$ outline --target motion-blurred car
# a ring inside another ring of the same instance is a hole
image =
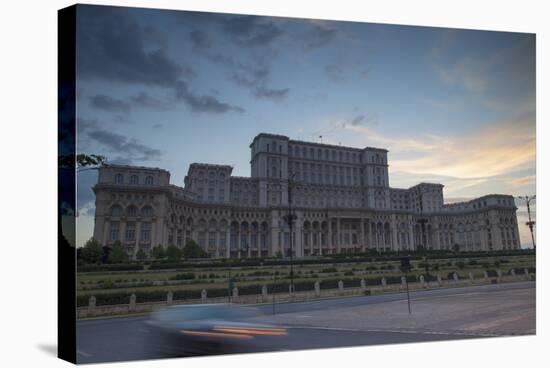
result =
[[[198,305],[181,305],[168,307],[153,313],[148,323],[151,330],[151,344],[158,353],[169,356],[185,356],[251,352],[268,350],[274,339],[278,339],[287,335],[287,330],[273,325],[261,323],[263,313],[258,308],[228,304],[200,304]]]

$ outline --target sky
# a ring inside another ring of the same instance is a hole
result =
[[[79,5],[77,15],[77,148],[80,153],[105,155],[110,163],[157,167],[171,171],[171,183],[182,186],[189,164],[195,162],[233,165],[233,175],[250,176],[250,142],[260,132],[282,134],[294,139],[357,147],[373,146],[388,149],[390,187],[407,188],[421,182],[443,183],[446,203],[466,200],[487,194],[534,195],[536,191],[536,111],[535,34],[454,29],[322,20]],[[94,195],[91,189],[98,179],[95,170],[78,173],[78,245],[83,245],[93,234]],[[526,208],[522,201],[516,200],[522,247],[531,247],[530,235],[526,226]],[[532,216],[536,218],[536,204],[532,204]]]

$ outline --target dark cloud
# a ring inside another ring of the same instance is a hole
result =
[[[179,100],[187,104],[193,111],[202,112],[212,112],[216,113],[234,111],[241,112],[245,109],[220,101],[213,96],[196,94],[189,86],[189,82],[196,76],[192,68],[184,63],[180,64],[170,59],[163,49],[156,44],[146,44],[145,30],[136,22],[127,9],[114,7],[80,6],[78,29],[78,41],[77,50],[79,74],[80,78],[93,78],[124,83],[164,87],[172,90]]]
[[[276,100],[280,100],[286,97],[289,92],[289,88],[279,89],[270,88],[268,85],[270,74],[270,69],[264,65],[262,66],[242,68],[242,71],[232,75],[232,80],[238,84],[251,90],[251,91],[256,98],[264,98]]]
[[[200,112],[223,113],[232,111],[234,112],[245,113],[244,109],[238,106],[234,106],[220,101],[214,97],[209,95],[199,95],[192,92],[186,82],[179,81],[176,88],[176,97],[181,100],[185,101],[187,104],[193,111]]]
[[[311,49],[318,48],[326,46],[332,42],[337,37],[339,32],[336,28],[329,28],[317,25],[313,25],[312,28],[298,36],[298,40],[302,42],[306,48]]]
[[[131,109],[129,104],[127,102],[113,98],[109,96],[100,94],[90,97],[91,104],[94,108],[110,112],[129,113]]]
[[[240,45],[253,47],[258,46],[265,46],[270,44],[284,33],[280,28],[276,26],[274,22],[265,17],[246,15],[242,16],[240,15],[227,18],[222,18],[222,26],[225,33],[232,41]]]
[[[105,150],[107,154],[100,152],[92,152],[95,154],[104,154],[110,163],[113,157],[121,156],[131,162],[142,161],[160,160],[162,153],[159,149],[152,148],[142,143],[137,140],[102,128],[95,120],[78,119],[79,137],[79,142],[86,144],[93,142],[95,147],[101,147]]]
[[[207,49],[211,47],[213,43],[209,36],[206,32],[199,30],[194,30],[189,33],[189,35],[190,39],[194,47],[201,49]]]
[[[347,126],[357,126],[376,125],[377,123],[377,116],[376,114],[370,115],[361,114],[354,117],[350,120],[343,123],[342,124],[343,129]]]
[[[167,109],[173,104],[170,102],[161,100],[148,94],[147,92],[142,91],[137,94],[130,97],[130,102],[134,105],[138,107],[154,109],[163,110]]]

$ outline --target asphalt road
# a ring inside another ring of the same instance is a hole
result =
[[[411,293],[412,314],[408,315],[406,293],[399,293],[295,303],[277,304],[273,315],[273,306],[268,304],[259,307],[267,314],[258,320],[287,327],[290,333],[286,338],[274,340],[267,346],[258,346],[259,351],[279,351],[399,343],[435,341],[496,336],[535,334],[535,282],[530,282],[515,283],[417,291]],[[84,320],[77,322],[77,358],[80,363],[157,359],[163,357],[152,347],[150,333],[146,324],[147,316]]]

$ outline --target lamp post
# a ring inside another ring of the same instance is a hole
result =
[[[426,235],[425,226],[428,221],[427,219],[423,217],[423,198],[421,188],[420,191],[420,217],[417,221],[421,226],[421,238],[422,246],[425,250],[429,249],[427,247],[427,240]]]
[[[527,196],[520,196],[517,198],[524,200],[526,203],[528,215],[528,222],[525,224],[529,227],[532,240],[533,248],[535,251],[536,249],[536,245],[534,237],[533,228],[536,222],[531,219],[530,205],[531,201],[535,201],[536,199],[536,195],[531,196],[525,195]]]
[[[294,283],[293,260],[293,244],[292,229],[293,221],[297,218],[292,212],[292,180],[296,174],[293,172],[289,172],[288,185],[287,183],[288,197],[288,213],[285,217],[286,222],[287,221],[289,229],[289,240],[290,262],[290,290],[294,293]]]

